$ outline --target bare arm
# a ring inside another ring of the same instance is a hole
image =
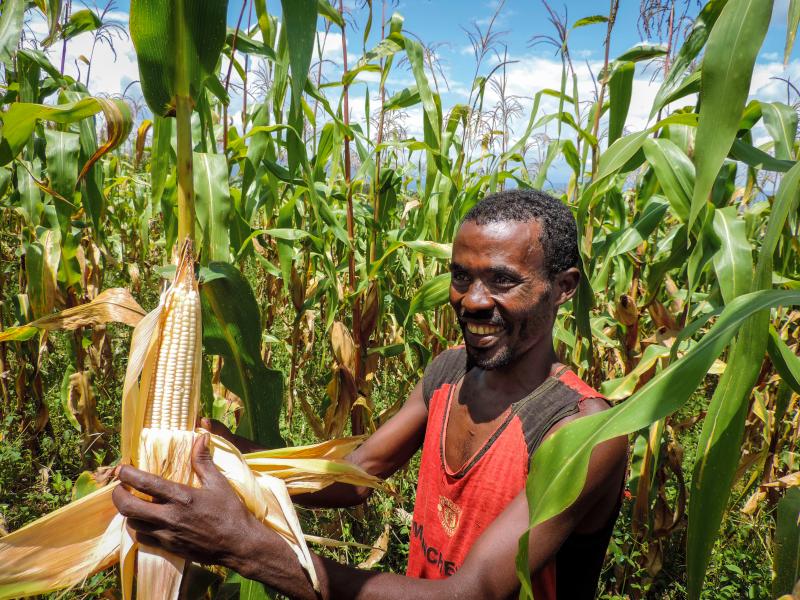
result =
[[[421,447],[424,437],[428,411],[423,399],[422,385],[421,381],[412,391],[408,399],[398,412],[345,459],[379,478],[387,478],[408,462],[417,450]],[[364,502],[372,492],[371,488],[353,486],[348,484],[333,484],[318,492],[295,495],[293,501],[304,506],[318,508],[327,507],[331,508],[353,506]],[[253,452],[263,449],[255,443],[232,433],[221,423],[207,419],[201,419],[200,426],[230,441],[242,452]]]
[[[203,442],[197,441],[192,461],[204,487],[195,489],[169,482],[130,467],[123,467],[118,475],[123,482],[151,495],[162,502],[157,504],[142,501],[119,485],[114,492],[114,501],[140,540],[200,562],[215,563],[234,569],[246,577],[262,581],[293,598],[318,598],[291,550],[277,534],[259,524],[243,505],[214,465]],[[325,599],[343,599],[347,598],[388,600],[414,598],[458,598],[463,599],[504,598],[519,588],[514,565],[518,538],[528,527],[527,499],[521,492],[478,539],[460,570],[452,578],[436,581],[409,578],[399,575],[358,570],[314,555],[314,563],[321,582],[321,597]],[[600,444],[593,452],[586,483],[577,501],[563,513],[538,526],[531,532],[529,554],[531,573],[539,570],[555,555],[562,544],[573,531],[589,529],[586,524],[599,520],[605,523],[614,510],[627,458],[627,442],[623,437]]]
[[[386,479],[407,463],[423,443],[428,411],[423,399],[421,381],[412,391],[408,399],[399,411],[373,434],[359,447],[345,459],[373,475]],[[293,501],[306,507],[340,507],[353,506],[364,502],[372,492],[371,488],[353,486],[348,484],[334,484],[318,492],[293,496]]]

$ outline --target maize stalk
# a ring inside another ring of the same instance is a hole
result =
[[[139,321],[133,333],[123,392],[122,413],[122,462],[183,484],[198,485],[191,468],[191,449],[196,436],[205,432],[193,429],[199,408],[201,357],[201,317],[198,287],[194,275],[191,243],[185,242],[172,285],[163,293],[158,307]],[[119,561],[124,599],[132,599],[135,574],[138,600],[175,599],[178,595],[185,561],[173,554],[139,544],[127,531],[124,518],[117,513],[110,496],[118,481],[108,485],[0,539],[0,600],[43,593],[79,585],[90,575]],[[380,481],[341,459],[359,443],[354,439],[336,440],[313,446],[254,453],[247,458],[223,438],[212,435],[210,447],[214,462],[251,512],[286,540],[318,589],[318,582],[305,540],[289,494],[319,489],[338,481],[378,488]]]

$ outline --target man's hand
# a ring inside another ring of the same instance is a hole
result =
[[[218,420],[202,417],[197,420],[197,426],[198,426],[226,440],[235,446],[243,454],[260,451],[265,448],[248,439],[235,434],[226,426]]]
[[[117,475],[123,484],[113,491],[113,500],[120,513],[128,518],[128,524],[139,543],[161,548],[196,562],[218,564],[235,569],[240,568],[249,551],[248,541],[265,528],[249,511],[214,464],[208,448],[209,434],[204,434],[195,441],[192,451],[192,465],[201,482],[199,489],[169,481],[130,466],[122,466]],[[142,499],[129,492],[124,486],[132,487],[153,497],[152,503]]]

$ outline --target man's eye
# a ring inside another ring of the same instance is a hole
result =
[[[509,277],[502,275],[498,275],[494,277],[494,282],[496,285],[505,286],[514,285],[515,281]]]

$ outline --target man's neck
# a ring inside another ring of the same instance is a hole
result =
[[[542,384],[551,373],[558,360],[553,348],[552,341],[548,339],[519,356],[513,363],[500,368],[489,370],[475,368],[470,371],[468,385],[471,393],[461,395],[460,402],[464,404],[475,404],[471,411],[478,409],[474,416],[481,420],[503,412],[510,405],[526,396]]]

